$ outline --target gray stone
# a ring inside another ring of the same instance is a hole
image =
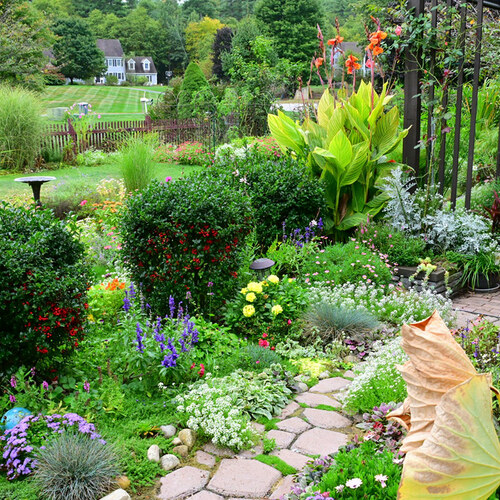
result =
[[[234,452],[230,449],[225,447],[219,447],[215,445],[211,442],[209,442],[203,446],[203,450],[208,453],[221,457],[231,458],[235,456]]]
[[[295,381],[300,382],[305,382],[309,380],[311,378],[307,375],[303,374],[300,374],[294,377],[294,379]]]
[[[282,412],[278,418],[280,419],[284,419],[295,413],[300,407],[295,401],[291,401],[282,411]]]
[[[118,489],[102,498],[101,500],[130,500],[131,498],[129,494],[124,490],[122,489]]]
[[[180,445],[173,448],[172,452],[184,458],[188,456],[189,454],[189,448],[185,445]]]
[[[199,464],[211,467],[215,466],[216,460],[214,456],[207,453],[199,449],[196,453],[196,460]]]
[[[172,440],[172,444],[176,446],[178,445],[182,445],[183,444],[181,440],[177,437]]]
[[[306,422],[302,419],[298,417],[293,417],[284,420],[276,424],[279,430],[290,432],[297,434],[299,434],[309,429],[311,426]]]
[[[305,454],[325,456],[335,452],[342,446],[347,445],[347,436],[343,433],[317,428],[313,428],[303,433],[294,444],[293,449]]]
[[[164,470],[169,471],[176,468],[176,467],[180,465],[180,461],[177,456],[170,454],[168,454],[161,457],[161,465]]]
[[[184,445],[185,445],[190,449],[193,447],[196,440],[196,436],[193,430],[189,429],[184,429],[179,432],[178,437]]]
[[[354,378],[355,377],[355,373],[351,370],[346,370],[348,371],[344,372],[344,377],[350,378]]]
[[[169,438],[174,436],[176,432],[176,428],[172,425],[167,425],[165,426],[161,426],[160,428],[165,438]]]
[[[160,449],[158,445],[154,444],[149,447],[147,451],[147,456],[148,460],[158,463],[160,462]]]
[[[346,362],[353,363],[359,363],[359,358],[351,354],[347,355],[349,356],[344,357],[344,359],[342,359]]]
[[[288,464],[293,467],[299,471],[302,470],[306,463],[312,460],[311,458],[296,452],[286,449],[282,449],[284,450],[280,450],[272,452],[271,455],[277,456]]]
[[[261,434],[265,432],[265,426],[256,422],[251,422],[251,426],[257,433]]]
[[[222,496],[216,494],[205,490],[203,490],[190,497],[190,500],[224,500]]]
[[[258,445],[248,450],[241,450],[236,456],[236,458],[241,458],[248,459],[253,458],[263,453],[263,447],[260,445]]]
[[[337,412],[333,411],[323,410],[309,408],[304,410],[304,416],[312,425],[326,429],[339,428],[347,427],[351,425],[351,421]]]
[[[317,384],[310,388],[311,392],[328,393],[340,390],[351,384],[351,382],[340,377],[335,377],[322,380]]]
[[[267,433],[267,439],[275,439],[276,445],[279,448],[287,448],[292,442],[296,438],[295,434],[288,432],[277,430],[272,430]]]
[[[330,372],[328,371],[324,371],[320,373],[318,378],[321,380],[325,379],[330,377]]]
[[[281,499],[285,495],[291,493],[293,484],[293,476],[289,475],[284,478],[278,485],[278,486],[269,497],[270,500],[277,500]]]
[[[315,394],[310,392],[306,392],[297,396],[296,401],[300,403],[307,404],[308,406],[315,407],[319,405],[326,405],[331,406],[335,408],[340,408],[341,404],[333,398],[326,395],[320,394]]]
[[[306,384],[302,382],[298,382],[295,387],[296,387],[296,392],[300,393],[305,392],[310,388]]]
[[[266,498],[273,485],[281,478],[281,473],[272,467],[255,460],[233,459],[224,459],[216,473],[206,488],[225,496],[233,496],[243,498]]]
[[[207,484],[209,477],[209,472],[190,466],[186,466],[171,473],[161,479],[161,488],[158,497],[161,500],[177,500],[186,498],[200,491]]]

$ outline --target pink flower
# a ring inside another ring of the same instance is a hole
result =
[[[80,202],[80,206],[84,206],[87,202],[87,200],[83,200]]]
[[[102,118],[101,117],[100,113],[99,115],[98,113],[98,119]]]
[[[85,381],[84,386],[83,384],[83,389],[88,393],[90,389],[90,385],[88,381]]]
[[[289,325],[293,324],[292,323],[291,319],[288,319],[287,324]]]
[[[172,178],[171,176],[167,176],[165,179],[165,182],[169,182],[173,179]]]
[[[17,382],[15,376],[13,375],[10,380],[10,385],[14,388],[16,388],[17,384]]]
[[[108,245],[104,246],[104,249],[107,250],[112,248],[111,245]]]
[[[49,384],[45,381],[43,381],[42,384],[42,386],[44,390],[48,390],[49,386]]]
[[[11,395],[9,395],[9,399],[11,403],[15,403],[16,401],[16,400],[15,396]]]
[[[402,32],[402,27],[398,25],[395,29],[395,32],[396,36],[400,36]]]
[[[365,64],[367,68],[372,68],[373,66],[373,61],[369,59],[368,59]]]
[[[200,369],[198,373],[200,377],[203,377],[205,373],[205,369],[204,364],[200,363]]]

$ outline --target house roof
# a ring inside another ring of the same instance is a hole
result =
[[[156,74],[157,71],[152,58],[145,56],[138,56],[134,57],[128,57],[125,59],[126,67],[126,72],[129,74]],[[150,67],[149,71],[145,71],[143,62],[147,60],[150,62]],[[135,69],[133,70],[129,69],[128,62],[132,59],[135,63]]]
[[[343,42],[341,45],[342,50],[347,54],[347,53],[351,53],[364,55],[364,49],[355,42]]]
[[[120,41],[117,39],[97,39],[97,45],[99,49],[103,51],[106,57],[123,57],[124,53]]]

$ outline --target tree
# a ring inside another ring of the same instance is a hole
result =
[[[218,29],[216,33],[212,51],[213,51],[213,66],[212,70],[214,75],[220,80],[228,79],[228,75],[225,74],[223,70],[221,55],[225,52],[230,52],[232,45],[233,31],[228,27]]]
[[[104,54],[101,50],[97,48],[96,39],[89,27],[84,21],[76,18],[59,19],[53,27],[53,31],[59,38],[53,46],[53,50],[56,61],[56,65],[60,68],[61,73],[69,79],[73,83],[74,78],[87,79],[96,76],[102,75],[106,69]]]
[[[123,20],[114,14],[105,14],[99,10],[93,10],[88,17],[88,24],[92,32],[96,38],[111,39],[120,38],[123,31],[121,31]]]
[[[40,12],[33,8],[31,4],[18,0],[3,0],[0,4],[0,81],[7,82],[11,84],[21,84],[29,87],[40,88],[43,84],[43,77],[42,70],[46,63],[46,58],[42,52],[53,44],[54,38],[48,24],[44,19]]]
[[[255,0],[221,0],[220,13],[221,18],[225,19],[228,17],[233,17],[240,21],[243,18],[252,14],[254,8]]]
[[[186,0],[182,5],[183,14],[186,20],[194,13],[198,19],[202,19],[203,17],[207,17],[216,18],[219,14],[219,0]]]
[[[68,17],[70,15],[72,8],[71,0],[33,0],[32,4],[36,9],[44,14],[44,15],[53,19],[57,18]]]
[[[186,118],[195,115],[195,110],[193,105],[193,101],[196,94],[210,89],[209,83],[199,66],[195,62],[191,62],[187,67],[178,97],[178,116],[181,118]]]
[[[279,58],[285,58],[293,62],[299,62],[308,63],[317,49],[317,24],[323,24],[323,16],[319,0],[258,0],[255,6],[254,12],[257,18],[262,22],[264,31],[275,40],[275,44]]]
[[[189,23],[185,31],[186,37],[186,48],[191,60],[202,61],[209,58],[212,48],[216,32],[225,26],[217,19],[213,19],[209,17],[204,17],[202,21]]]
[[[73,8],[76,14],[83,17],[88,17],[93,10],[99,10],[106,14],[110,14],[112,13],[120,17],[124,16],[135,6],[135,2],[127,2],[125,3],[121,0],[72,0]]]

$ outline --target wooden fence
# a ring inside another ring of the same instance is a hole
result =
[[[179,144],[186,141],[199,141],[207,147],[211,148],[214,128],[211,118],[177,120],[173,119],[152,121],[150,117],[146,116],[144,121],[132,120],[109,122],[96,122],[87,133],[78,135],[70,120],[62,124],[50,124],[42,142],[42,149],[62,151],[69,146],[76,153],[89,149],[114,150],[124,141],[131,136],[141,135],[145,133],[157,133],[161,143]]]

